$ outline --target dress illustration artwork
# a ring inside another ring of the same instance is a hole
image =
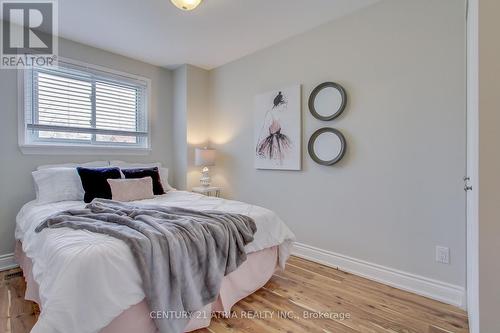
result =
[[[300,155],[301,145],[300,138],[301,134],[300,97],[300,85],[298,85],[255,96],[255,168],[262,169],[300,170]]]

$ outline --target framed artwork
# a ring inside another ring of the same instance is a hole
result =
[[[301,85],[295,85],[257,95],[255,99],[254,131],[255,167],[257,169],[294,170],[301,170]]]

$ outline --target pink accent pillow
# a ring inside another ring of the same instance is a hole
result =
[[[110,186],[112,194],[112,200],[121,201],[130,201],[148,199],[154,198],[152,178],[150,177],[143,177],[145,178],[127,179],[109,179],[107,180]]]

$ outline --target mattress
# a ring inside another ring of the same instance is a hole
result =
[[[141,277],[128,247],[121,241],[115,238],[82,230],[74,230],[66,228],[54,229],[47,229],[37,234],[33,229],[45,218],[55,213],[69,209],[82,208],[85,204],[79,201],[68,201],[46,204],[42,204],[32,201],[24,206],[18,214],[16,228],[16,239],[22,243],[22,251],[32,263],[32,277],[38,287],[39,300],[42,311],[32,333],[60,332],[93,333],[100,331],[126,310],[142,302],[144,298],[144,293],[141,287]],[[246,252],[250,254],[273,247],[277,248],[278,266],[283,267],[289,255],[294,235],[273,211],[250,204],[181,191],[171,191],[166,194],[152,199],[133,202],[136,204],[155,204],[188,208],[199,210],[215,210],[246,215],[254,219],[257,229],[254,241],[246,245]]]

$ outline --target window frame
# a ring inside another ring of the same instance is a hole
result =
[[[32,105],[28,112],[25,91],[27,71],[31,69],[18,69],[18,142],[20,150],[24,154],[53,154],[76,155],[86,154],[107,155],[111,154],[134,155],[148,155],[151,151],[151,85],[151,79],[137,75],[119,71],[98,65],[83,62],[66,58],[59,57],[58,62],[66,64],[80,70],[107,76],[111,78],[115,77],[129,83],[140,82],[145,86],[143,106],[145,114],[144,115],[145,126],[147,134],[144,138],[148,142],[144,145],[138,145],[122,143],[114,143],[93,141],[90,143],[87,141],[77,142],[72,140],[58,139],[51,139],[47,140],[39,139],[34,140],[28,129],[28,123],[26,114],[33,111]]]

